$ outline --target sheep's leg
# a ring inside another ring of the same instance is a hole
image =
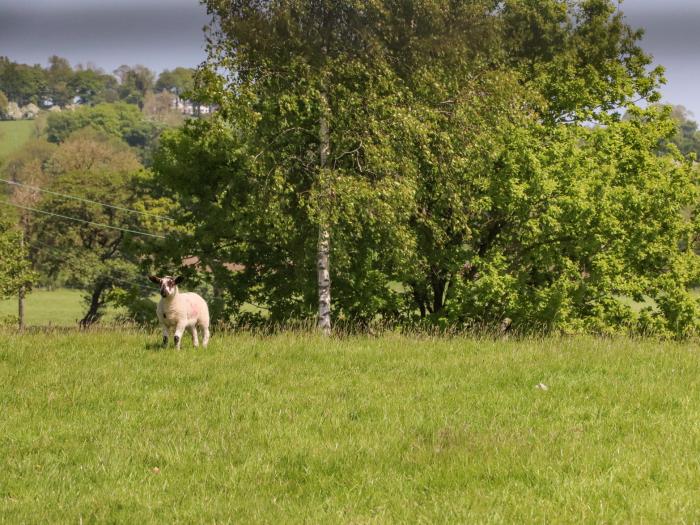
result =
[[[180,324],[179,322],[176,328],[174,338],[175,348],[179,350],[180,348],[182,335],[186,327],[184,323]]]
[[[208,344],[210,336],[209,327],[208,325],[204,325],[202,326],[203,330],[203,341],[202,343],[204,348],[206,348]]]
[[[169,331],[167,327],[163,326],[162,329],[162,333],[163,337],[162,342],[162,346],[167,349],[168,343]]]
[[[187,328],[190,332],[192,336],[193,340],[193,344],[195,348],[199,346],[198,335],[196,325],[195,326],[194,324]]]

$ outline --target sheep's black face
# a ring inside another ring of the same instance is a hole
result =
[[[160,295],[165,298],[172,296],[177,290],[177,284],[183,279],[180,277],[175,277],[167,276],[160,278],[153,276],[149,276],[150,280],[160,285]]]

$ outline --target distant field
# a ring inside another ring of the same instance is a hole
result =
[[[58,326],[75,326],[88,309],[83,301],[83,295],[80,291],[67,289],[47,290],[37,289],[28,294],[25,300],[25,307],[26,325],[32,325],[45,326],[49,325]],[[6,316],[17,316],[17,298],[12,299],[0,300],[0,319]],[[113,320],[116,314],[115,310],[108,310],[105,321]]]
[[[186,338],[183,351],[159,350],[157,332],[105,331],[0,335],[0,523],[8,523],[548,523],[697,523],[700,519],[700,357],[697,344],[586,338],[509,341],[414,338],[394,335],[329,339],[294,332],[272,337],[214,334],[210,349],[194,351]]]
[[[58,289],[52,290],[36,289],[25,298],[25,307],[26,325],[31,326],[43,326],[74,327],[84,315],[87,308],[83,300],[83,293],[77,290],[67,289]],[[7,316],[17,316],[17,298],[11,298],[0,301],[0,321]],[[103,320],[108,323],[115,320],[119,313],[116,309],[108,308]],[[257,312],[261,309],[247,303],[242,306],[242,311]],[[155,292],[152,298],[154,313],[159,296]]]
[[[10,154],[21,147],[33,134],[35,127],[34,121],[30,120],[21,120],[19,121],[0,121],[0,164]]]

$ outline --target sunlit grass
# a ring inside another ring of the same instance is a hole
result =
[[[0,166],[6,157],[21,147],[33,134],[35,130],[35,123],[31,120],[21,120],[17,121],[0,121]]]
[[[84,292],[71,289],[57,289],[53,290],[35,289],[25,297],[25,316],[26,324],[30,326],[76,326],[79,321],[85,314],[88,308],[84,300]],[[11,317],[16,318],[18,311],[18,301],[16,297],[0,301],[0,319]],[[104,321],[108,322],[114,320],[117,314],[116,309],[108,308],[105,314]]]
[[[118,522],[122,523],[305,522],[481,522],[504,523],[535,522],[697,522],[700,518],[700,363],[696,345],[584,338],[513,341],[414,338],[394,335],[329,339],[294,332],[271,337],[215,334],[209,349],[195,351],[187,338],[182,352],[158,349],[159,334],[100,331],[89,333],[0,334],[0,522]]]

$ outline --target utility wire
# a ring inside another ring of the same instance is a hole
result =
[[[88,199],[67,194],[60,193],[33,186],[28,185],[14,181],[4,179],[0,178],[0,182],[6,183],[6,184],[18,186],[64,198],[100,205],[105,207],[127,212],[148,216],[171,221],[175,221],[175,219],[167,216],[116,206]]]
[[[0,200],[0,203],[2,203],[22,209],[47,215],[61,218],[92,225],[99,227],[117,230],[135,234],[147,236],[155,238],[166,239],[166,236],[151,233],[138,230],[132,230],[110,225],[95,222],[68,216],[54,213],[30,207],[19,205],[6,200]]]
[[[47,250],[55,255],[60,255],[62,258],[64,255],[59,247],[53,246],[38,240],[34,240],[26,243],[39,250]],[[108,280],[119,282],[123,284],[127,284],[138,287],[144,290],[150,291],[154,293],[156,291],[153,286],[148,286],[144,284],[133,281],[115,277],[109,276]],[[68,264],[70,265],[70,261]]]

